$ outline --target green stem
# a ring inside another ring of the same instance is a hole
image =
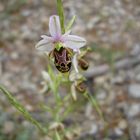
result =
[[[11,93],[4,88],[5,87],[0,86],[0,91],[5,94],[8,99],[15,108],[21,113],[22,113],[23,116],[29,121],[33,124],[42,132],[44,133],[42,134],[46,134],[47,132],[46,128],[45,128],[37,121],[32,117],[24,107],[24,106],[19,103],[11,94]]]
[[[96,100],[95,98],[94,100],[94,96],[93,98],[89,93],[85,93],[84,95],[96,109],[97,112],[102,120],[105,122],[105,120],[101,110],[100,109],[99,105]]]
[[[57,130],[55,132],[55,140],[61,140],[61,138]]]
[[[65,20],[64,15],[64,11],[63,7],[62,0],[57,0],[57,8],[58,14],[60,18],[61,29],[63,34],[65,33],[65,28],[64,24]]]

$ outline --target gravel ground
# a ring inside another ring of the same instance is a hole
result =
[[[43,100],[43,96],[39,94],[41,88],[40,84],[42,80],[41,72],[46,66],[46,60],[42,55],[35,50],[34,46],[39,40],[41,35],[48,32],[48,25],[49,15],[56,14],[55,1],[39,0],[20,1],[16,0],[2,0],[0,3],[0,77],[0,84],[5,85],[28,110],[35,113],[38,109],[37,103]],[[98,101],[106,121],[108,125],[100,119],[95,110],[88,102],[78,115],[78,120],[73,117],[72,120],[79,122],[81,131],[78,140],[120,140],[140,140],[140,62],[133,67],[126,69],[110,72],[106,74],[92,78],[94,94]],[[74,15],[78,16],[72,31],[76,34],[83,36],[87,39],[89,46],[93,47],[93,43],[96,43],[98,47],[110,49],[114,52],[118,51],[124,53],[124,55],[117,59],[128,56],[132,48],[136,53],[140,46],[140,35],[139,31],[140,27],[140,1],[136,0],[97,0],[99,1],[91,0],[64,0],[64,5],[66,18],[66,22]],[[90,68],[97,64],[101,65],[107,62],[103,59],[107,56],[103,56],[101,52],[91,52],[88,58],[89,58]],[[1,95],[0,103],[2,110],[6,110],[10,114],[15,114],[15,109],[11,108],[7,102],[5,97]],[[4,126],[4,135],[8,130],[9,134],[13,128],[12,120],[7,120]],[[6,128],[6,126],[11,126],[10,130]],[[46,138],[41,138],[44,140],[49,140]]]

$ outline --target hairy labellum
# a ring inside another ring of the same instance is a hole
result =
[[[71,68],[72,63],[71,58],[70,52],[65,48],[61,47],[59,51],[55,48],[53,51],[54,61],[54,63],[56,67],[60,72],[64,73],[68,72]]]

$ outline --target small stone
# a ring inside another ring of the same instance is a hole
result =
[[[140,104],[132,104],[128,109],[127,113],[128,117],[133,117],[137,116],[140,112]]]
[[[127,128],[128,125],[127,124],[126,120],[121,120],[118,125],[119,128],[123,130]]]
[[[139,139],[140,137],[140,121],[139,121],[137,122],[136,122],[135,126],[136,124],[136,135]]]
[[[93,106],[89,103],[88,103],[85,110],[85,116],[89,118],[94,115],[92,115]]]
[[[8,121],[4,123],[3,133],[4,132],[6,134],[12,133],[13,130],[14,132],[14,123],[10,121]]]
[[[114,130],[116,135],[118,136],[122,136],[123,135],[123,131],[119,128],[115,128]]]
[[[135,80],[138,82],[140,82],[140,65],[138,65],[134,70],[135,76]]]
[[[137,74],[136,78],[135,78],[137,82],[140,82],[140,73],[138,74]]]
[[[134,56],[138,54],[139,54],[140,50],[140,44],[136,44],[134,47],[132,52],[131,53],[132,56]]]
[[[135,98],[140,98],[140,84],[133,84],[129,86],[128,89],[128,93],[130,97]]]
[[[126,74],[127,79],[132,80],[136,79],[135,78],[135,72],[134,74],[133,70],[128,70]]]
[[[90,134],[96,134],[98,132],[98,128],[97,124],[93,123],[95,124],[92,124],[91,129],[89,133]]]
[[[33,106],[32,106],[28,104],[25,105],[25,106],[28,111],[33,111]]]
[[[95,79],[95,83],[98,84],[103,84],[105,82],[106,78],[107,77],[101,76],[99,77],[98,77]]]
[[[97,93],[96,98],[99,100],[104,100],[105,99],[107,95],[105,91],[106,90],[99,90]]]
[[[140,65],[138,65],[134,70],[134,71],[136,75],[139,74],[140,74]]]
[[[22,16],[26,17],[31,15],[31,11],[26,9],[27,10],[24,10],[21,12]]]
[[[1,13],[4,9],[4,4],[3,6],[0,2],[0,11]]]
[[[118,76],[114,78],[113,78],[111,82],[114,84],[118,84],[117,85],[125,83],[124,82],[124,78],[122,76]]]

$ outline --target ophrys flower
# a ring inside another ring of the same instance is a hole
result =
[[[55,15],[54,15],[50,17],[49,24],[49,31],[51,36],[44,35],[40,36],[42,37],[42,40],[41,40],[37,43],[36,48],[39,50],[45,51],[49,53],[52,52],[54,59],[54,63],[57,69],[62,72],[68,72],[70,70],[71,66],[71,60],[72,55],[71,55],[70,51],[73,50],[73,52],[79,52],[79,49],[84,46],[85,46],[86,42],[87,41],[83,38],[75,35],[70,35],[70,31],[67,32],[63,34],[62,33],[61,29],[59,16]]]
[[[66,48],[69,48],[75,51],[78,51],[81,47],[85,46],[86,42],[87,41],[83,38],[75,35],[70,35],[70,31],[69,31],[64,34],[62,34],[61,29],[59,16],[55,15],[54,15],[50,17],[49,24],[49,31],[51,36],[44,35],[40,36],[42,37],[42,40],[41,40],[37,43],[36,48],[39,50],[41,50],[49,52],[53,50],[55,47],[57,50],[57,47],[62,46]]]

